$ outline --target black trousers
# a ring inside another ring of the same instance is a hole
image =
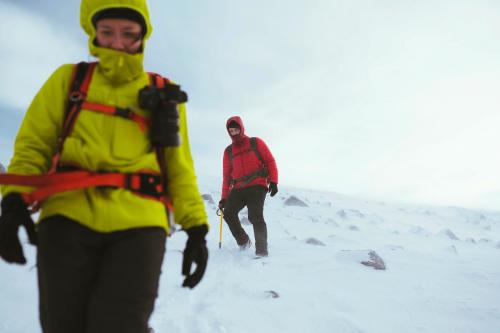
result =
[[[54,216],[42,221],[38,228],[38,247],[37,258],[41,325],[44,333],[146,333],[148,329],[148,322],[154,307],[165,248],[166,234],[164,230],[158,227],[144,228],[108,233],[98,233],[62,216]]]
[[[267,252],[267,228],[263,214],[264,204],[267,192],[267,188],[257,185],[244,188],[231,190],[224,209],[224,218],[228,225],[238,245],[245,245],[249,238],[245,231],[242,227],[239,219],[238,214],[246,205],[248,209],[248,218],[253,227],[254,232],[256,252],[259,253],[263,253]]]

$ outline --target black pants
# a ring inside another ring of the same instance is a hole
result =
[[[38,228],[38,249],[37,258],[40,305],[40,317],[43,333],[146,333],[150,316],[153,310],[158,288],[159,279],[165,248],[166,234],[164,230],[156,227],[135,229],[110,233],[102,233],[96,232],[62,216],[54,216],[42,221]]]
[[[246,205],[248,209],[248,218],[253,227],[255,240],[256,253],[267,253],[267,227],[264,219],[263,212],[264,204],[267,192],[265,187],[257,185],[245,188],[231,190],[224,209],[224,218],[228,225],[232,234],[236,240],[238,245],[244,245],[248,240],[248,236],[242,227],[239,219],[238,214]]]

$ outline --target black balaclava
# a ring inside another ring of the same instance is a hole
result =
[[[147,32],[147,26],[143,16],[135,10],[129,8],[120,7],[116,8],[108,8],[100,11],[95,14],[92,18],[92,22],[95,29],[98,21],[104,19],[127,19],[135,22],[141,25],[142,36],[145,36]]]

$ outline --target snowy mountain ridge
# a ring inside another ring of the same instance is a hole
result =
[[[500,265],[497,260],[500,253],[500,212],[464,209],[456,207],[435,207],[366,201],[339,194],[280,186],[280,192],[273,198],[266,198],[265,216],[268,227],[270,257],[254,261],[254,248],[244,251],[239,250],[227,227],[223,224],[222,250],[218,248],[220,219],[215,213],[221,187],[216,179],[200,179],[200,189],[205,196],[211,227],[207,239],[210,255],[208,269],[200,285],[193,290],[181,288],[181,261],[186,235],[181,231],[168,239],[159,295],[151,323],[157,333],[176,332],[208,333],[217,332],[298,332],[383,333],[418,332],[461,333],[498,333],[500,329]],[[29,260],[28,266],[10,266],[0,262],[0,295],[0,332],[38,332],[36,277],[33,248],[25,245]],[[383,260],[386,269],[378,269],[360,262],[369,261],[372,250]],[[244,210],[240,214],[245,230],[253,238],[253,232]]]

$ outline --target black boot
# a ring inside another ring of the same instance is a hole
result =
[[[256,252],[255,253],[257,257],[268,257],[268,250],[266,249],[256,249]]]
[[[256,249],[255,253],[257,256],[266,257],[268,256],[267,231],[267,227],[265,222],[261,221],[260,223],[254,223],[253,226],[255,238],[255,245]]]
[[[242,251],[247,249],[251,247],[252,245],[252,243],[248,235],[245,232],[245,236],[242,238],[245,239],[245,238],[247,239],[241,242],[238,242],[238,244],[240,248]]]

